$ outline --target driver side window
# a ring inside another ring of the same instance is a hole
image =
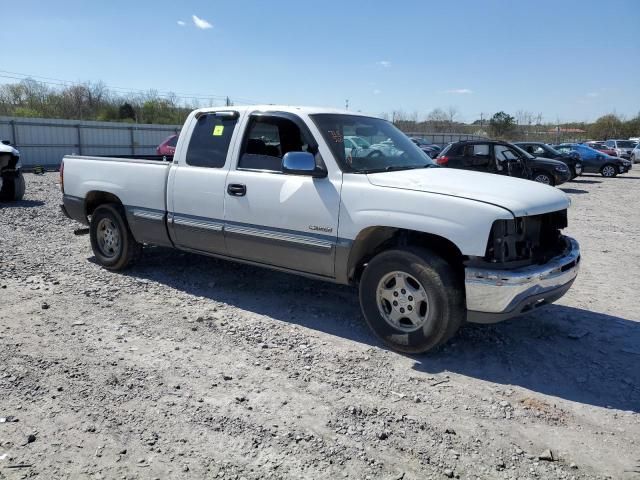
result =
[[[282,172],[282,158],[286,153],[294,151],[309,151],[309,144],[297,125],[289,119],[275,116],[257,115],[251,118],[247,129],[239,162],[238,169],[244,169]]]

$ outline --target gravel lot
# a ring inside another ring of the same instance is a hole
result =
[[[57,173],[27,176],[27,196],[21,203],[0,205],[0,479],[36,478],[146,479],[195,478],[324,478],[391,479],[640,478],[640,282],[640,207],[640,172],[613,179],[587,175],[562,187],[573,199],[568,232],[582,244],[584,266],[573,288],[559,303],[524,317],[493,326],[465,326],[451,342],[432,354],[412,357],[385,350],[365,327],[353,289],[160,248],[146,248],[143,260],[127,273],[111,273],[94,264],[88,238],[72,234],[79,225],[61,215]]]

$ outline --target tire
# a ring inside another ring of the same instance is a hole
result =
[[[3,178],[2,187],[0,191],[0,201],[20,201],[23,199],[26,188],[26,182],[21,171],[14,175],[8,175]]]
[[[455,273],[453,269],[445,260],[426,249],[406,247],[408,248],[390,250],[380,253],[371,260],[364,271],[361,279],[359,293],[361,308],[367,324],[382,341],[393,349],[407,353],[423,353],[444,343],[455,334],[464,321],[466,313],[462,280]],[[399,299],[395,308],[390,301],[395,298]],[[398,318],[405,314],[412,315],[413,321],[408,317]]]
[[[534,181],[548,185],[553,186],[555,185],[555,180],[553,176],[545,172],[537,171],[539,172],[535,172],[532,176]]]
[[[91,218],[90,229],[90,239],[93,252],[99,264],[109,270],[116,271],[125,269],[137,261],[142,253],[142,245],[135,240],[127,224],[123,209],[119,204],[105,204],[96,208]]]
[[[601,169],[600,173],[603,177],[610,178],[616,177],[618,173],[616,166],[612,164],[605,164]]]

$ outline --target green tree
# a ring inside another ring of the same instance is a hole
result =
[[[594,123],[589,126],[588,132],[590,137],[594,139],[603,140],[620,138],[623,133],[623,123],[617,115],[613,114],[608,114],[597,119]]]
[[[126,119],[136,120],[136,115],[135,111],[133,107],[130,103],[126,102],[119,107],[119,112],[118,117],[123,120]]]
[[[515,131],[516,127],[516,122],[514,117],[502,111],[495,113],[489,122],[490,130],[493,137],[503,138],[507,138]]]

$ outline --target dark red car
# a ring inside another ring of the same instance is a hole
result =
[[[177,141],[178,139],[178,135],[174,134],[165,139],[156,149],[158,155],[174,156]]]
[[[586,145],[605,154],[610,156],[617,157],[617,152],[609,147],[603,142],[586,142]]]

